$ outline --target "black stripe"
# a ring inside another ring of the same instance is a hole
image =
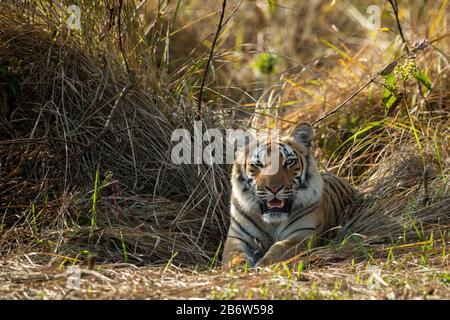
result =
[[[255,236],[251,234],[246,230],[243,227],[232,215],[231,218],[232,222],[234,222],[238,227],[242,233],[243,233],[251,239],[257,238]]]
[[[324,192],[326,192],[328,199],[327,204],[329,203],[331,203],[333,216],[335,221],[336,221],[336,219],[337,209],[331,194],[329,189],[327,188],[323,188]],[[329,217],[330,219],[330,211],[328,209],[328,213],[327,211]],[[327,210],[329,207],[328,204],[327,206]]]
[[[328,203],[327,197],[328,195],[324,192],[326,191],[325,188],[322,192],[322,197],[321,197],[324,213],[324,218],[323,223],[325,224],[330,221],[331,221],[330,216],[330,206]]]
[[[339,201],[338,193],[335,188],[332,182],[329,179],[328,184],[329,187],[336,197],[332,197],[334,196],[333,195],[330,191],[330,197],[334,203],[334,199],[337,198],[337,199],[339,202],[339,206],[343,204]],[[339,211],[343,210],[341,209],[343,208],[339,209],[338,208],[340,207],[336,206],[336,210]]]
[[[327,172],[321,172],[321,175],[324,181],[329,181],[329,178],[333,175]]]
[[[283,154],[286,158],[288,155],[288,153],[284,144],[279,143],[279,145],[281,148]]]
[[[351,182],[345,181],[345,185],[346,184],[348,189],[349,189],[350,198],[352,199],[355,195],[356,191],[350,183]]]
[[[298,183],[295,187],[295,190],[304,189],[308,188],[307,187],[307,185],[303,183],[301,178],[300,177],[296,177],[298,178]]]
[[[328,195],[329,195],[331,200],[333,203],[335,211],[335,216],[337,212],[340,211],[339,207],[340,205],[340,201],[337,205],[335,200],[340,200],[338,199],[334,199],[337,197],[333,197],[333,194],[329,191],[333,191],[336,195],[336,191],[333,186],[331,182],[329,181],[327,181],[328,185]]]
[[[344,195],[341,188],[336,184],[336,179],[338,179],[334,176],[332,176],[330,183],[330,185],[334,191],[337,199],[339,200],[339,204],[341,205],[341,209],[340,211],[344,210],[346,206],[345,207],[345,203],[343,199]]]
[[[347,181],[340,179],[339,180],[341,184],[344,188],[346,191],[348,199],[349,201],[353,197],[353,193],[354,193],[353,189]]]
[[[294,150],[293,153],[288,152],[285,144],[281,143],[278,144],[282,147],[282,150],[286,158],[293,156],[297,156],[296,155]]]
[[[345,203],[344,195],[347,199],[349,197],[348,193],[342,180],[339,178],[335,176],[333,177],[336,185],[340,190],[342,194],[343,198],[342,198]]]
[[[239,230],[237,230],[236,231],[235,226],[236,225],[232,224],[230,226],[230,231],[231,231],[237,234],[240,234]]]
[[[296,177],[299,177],[299,183],[296,187],[296,191],[297,190],[301,188],[306,188],[306,184],[304,180],[303,182],[302,176],[306,169],[303,159],[300,155],[298,158],[301,164],[301,168],[300,175]],[[305,174],[305,180],[306,178],[306,172]]]
[[[289,222],[287,226],[283,229],[283,232],[294,223],[298,221],[298,220],[311,213],[319,206],[319,202],[316,202],[311,205],[303,210],[299,216],[295,217],[295,219]]]
[[[303,228],[298,228],[294,230],[286,236],[285,235],[284,239],[288,239],[289,237],[295,233],[300,231],[304,231],[308,230],[310,231],[314,231],[317,229],[315,228],[309,227],[305,227]]]
[[[253,225],[253,227],[263,234],[268,240],[271,239],[270,235],[257,224],[251,217],[246,214],[235,197],[232,197],[232,203],[236,210],[247,220]]]
[[[310,178],[309,174],[310,160],[310,153],[308,148],[308,152],[306,158],[305,179],[305,184],[307,184]]]
[[[232,235],[228,235],[228,237],[233,238],[234,238],[243,242],[248,248],[248,249],[253,250],[254,248],[244,239],[240,237]]]
[[[341,190],[342,194],[342,200],[344,203],[344,207],[343,209],[347,208],[352,197],[346,187],[348,184],[346,183],[342,180],[337,177],[333,177],[336,181],[337,187]]]
[[[333,190],[334,194],[338,195],[341,199],[342,198],[342,194],[340,189],[338,188],[337,187],[333,176],[331,176],[329,180],[328,178],[328,183],[331,189]]]
[[[299,159],[301,163],[301,167],[302,173],[304,169],[305,171],[305,167],[304,162],[302,157],[300,155]]]

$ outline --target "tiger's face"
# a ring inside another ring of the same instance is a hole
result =
[[[247,202],[252,202],[258,206],[264,220],[269,223],[275,223],[284,221],[288,219],[291,211],[308,205],[310,197],[316,198],[321,190],[311,188],[311,178],[317,170],[311,154],[311,142],[313,138],[313,130],[311,126],[305,123],[298,126],[289,136],[276,140],[269,139],[250,149],[246,155],[243,171],[246,194],[242,194],[241,198],[245,198]]]

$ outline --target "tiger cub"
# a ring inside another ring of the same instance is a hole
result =
[[[355,191],[347,182],[329,173],[320,173],[311,152],[311,147],[314,134],[312,126],[307,123],[301,123],[287,136],[277,140],[270,138],[256,146],[249,146],[240,161],[235,161],[232,170],[231,220],[222,258],[222,262],[230,267],[247,263],[251,266],[264,266],[288,259],[300,252],[306,241],[326,232],[339,224],[347,208],[352,202]]]

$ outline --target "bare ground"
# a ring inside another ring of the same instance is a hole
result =
[[[180,268],[172,265],[139,267],[128,264],[108,264],[79,267],[81,278],[78,288],[71,288],[68,281],[68,268],[54,262],[41,262],[47,259],[38,254],[31,254],[0,260],[0,298],[5,299],[446,299],[450,299],[450,280],[448,260],[448,243],[425,250],[420,245],[394,259],[387,258],[356,262],[346,256],[344,262],[338,254],[330,258],[317,256],[308,258],[310,267],[306,270],[301,270],[298,266],[286,265],[256,270],[244,270],[224,271],[219,268],[198,270],[190,268]],[[402,248],[396,250],[401,252]]]

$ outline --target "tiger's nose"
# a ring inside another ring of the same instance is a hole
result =
[[[273,193],[275,194],[280,191],[283,187],[283,184],[280,184],[276,185],[271,185],[266,187],[266,189],[267,189]]]

